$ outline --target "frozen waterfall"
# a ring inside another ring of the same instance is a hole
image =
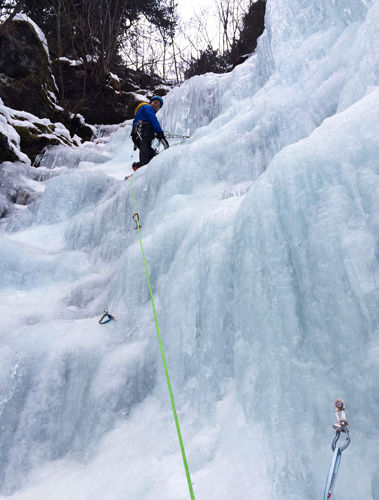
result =
[[[344,454],[333,498],[337,500],[379,500],[379,439],[375,421],[379,411],[378,377],[379,373],[379,1],[370,0],[267,0],[266,27],[254,55],[228,74],[196,76],[170,92],[158,116],[166,131],[192,135],[186,143],[172,145],[133,177],[144,246],[169,370],[197,500],[321,500],[331,456],[333,404],[337,397],[345,399],[353,441]],[[189,496],[162,365],[138,238],[132,216],[134,212],[129,182],[123,182],[134,157],[128,122],[105,139],[73,149],[56,146],[45,155],[40,168],[44,189],[37,201],[2,221],[0,228],[0,487],[2,497],[17,500],[185,500]],[[117,319],[103,326],[97,322],[106,307]]]

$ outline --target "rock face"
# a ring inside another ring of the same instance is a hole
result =
[[[135,106],[146,96],[150,96],[154,94],[165,95],[169,88],[164,86],[159,78],[129,69],[121,65],[116,68],[117,76],[110,73],[106,79],[100,85],[96,81],[96,67],[94,62],[87,62],[85,67],[78,61],[71,61],[66,58],[62,58],[53,63],[54,74],[61,76],[57,80],[61,96],[64,96],[65,107],[82,115],[89,124],[117,124],[134,117]]]
[[[85,140],[89,140],[93,133],[92,129],[60,107],[57,98],[58,89],[53,75],[47,46],[43,39],[38,27],[30,19],[22,18],[0,24],[0,161],[12,161],[29,159],[33,162],[45,147],[62,143],[69,144],[76,144],[78,140],[71,137],[75,134]]]
[[[19,160],[19,158],[12,145],[7,135],[6,135],[0,131],[0,164],[1,162],[10,161],[15,161]]]
[[[0,95],[6,106],[15,109],[27,111],[41,118],[48,118],[52,121],[58,121],[63,112],[57,108],[56,101],[57,88],[54,81],[47,52],[32,25],[26,21],[17,20],[0,25]]]
[[[139,101],[134,93],[127,93],[122,91],[119,80],[115,80],[110,77],[100,85],[96,83],[95,74],[95,67],[94,63],[87,63],[85,69],[83,64],[63,58],[61,60],[55,61],[53,66],[55,74],[63,76],[57,80],[60,90],[60,95],[64,95],[64,103],[67,108],[81,114],[85,119],[87,123],[94,124],[113,124],[120,123],[132,117],[132,112]]]

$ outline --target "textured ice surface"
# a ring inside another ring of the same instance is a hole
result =
[[[334,495],[337,500],[379,500],[379,441],[374,421],[378,411],[379,342],[378,337],[379,303],[379,178],[378,1],[272,1],[267,4],[266,29],[252,58],[228,75],[195,77],[170,93],[159,116],[165,130],[193,135],[187,144],[174,145],[133,176],[144,246],[165,350],[197,500],[300,500],[321,498],[331,457],[333,402],[338,397],[345,398],[353,441],[344,453]],[[37,201],[2,225],[0,250],[1,310],[0,364],[1,492],[16,500],[86,499],[179,500],[189,497],[167,391],[135,224],[129,182],[122,181],[134,158],[128,123],[105,141],[70,152],[60,147],[45,157],[44,167],[56,172]],[[117,320],[103,327],[97,322],[106,306]]]

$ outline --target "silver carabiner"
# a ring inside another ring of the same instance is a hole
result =
[[[341,445],[343,446],[339,446],[339,449],[341,453],[349,446],[350,442],[350,436],[349,431],[347,426],[346,429],[343,431],[341,431],[337,430],[331,446],[333,452],[334,452],[336,448],[337,442],[339,439],[341,432],[345,432],[346,433],[346,437],[345,442]]]

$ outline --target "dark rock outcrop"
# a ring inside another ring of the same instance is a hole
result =
[[[120,90],[121,85],[118,80],[113,80],[109,77],[107,81],[100,85],[96,83],[96,69],[94,63],[87,63],[85,69],[83,64],[75,64],[64,58],[54,62],[53,66],[55,74],[59,74],[61,78],[57,79],[60,90],[60,95],[64,97],[64,106],[72,112],[81,114],[85,119],[87,123],[94,124],[113,124],[120,123],[132,117],[132,111],[139,102],[135,95],[131,93],[127,93]]]
[[[17,19],[0,25],[0,120],[7,124],[7,128],[12,130],[11,137],[0,131],[0,161],[14,161],[22,159],[22,155],[17,155],[17,148],[33,162],[36,158],[46,147],[63,143],[68,144],[78,144],[72,136],[76,135],[84,140],[90,140],[93,134],[92,128],[85,124],[83,119],[70,113],[59,106],[57,97],[58,89],[56,85],[47,48],[36,26],[26,19]]]
[[[17,20],[0,25],[0,95],[5,105],[11,108],[26,111],[41,118],[48,118],[52,121],[58,121],[62,114],[55,103],[57,89],[54,82],[47,52],[32,25],[26,21]]]
[[[9,138],[4,134],[0,132],[0,164],[1,162],[10,161],[17,161],[19,158],[11,144]]]
[[[151,76],[127,68],[119,64],[116,69],[117,76],[109,73],[106,79],[99,85],[96,81],[96,64],[88,61],[85,66],[77,61],[70,61],[66,58],[61,58],[53,63],[54,74],[61,76],[57,80],[60,92],[64,99],[64,106],[72,112],[80,113],[89,124],[117,124],[129,119],[133,118],[135,108],[145,95],[150,96],[154,94],[165,95],[168,90],[157,76]]]

